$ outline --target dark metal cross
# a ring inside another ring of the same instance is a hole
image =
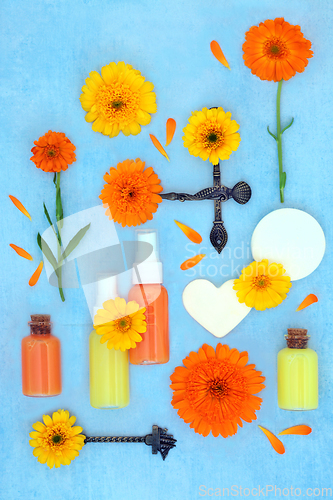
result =
[[[152,425],[152,433],[145,436],[105,436],[85,437],[85,443],[144,443],[147,445],[152,447],[152,454],[156,454],[160,452],[163,459],[164,460],[172,448],[176,447],[176,442],[177,440],[173,438],[173,435],[167,434],[167,428],[162,429],[156,425]]]
[[[221,184],[221,178],[220,165],[214,165],[213,176],[213,187],[209,187],[200,191],[193,195],[185,193],[177,193],[173,192],[169,193],[161,193],[160,196],[164,199],[173,201],[177,200],[182,202],[187,201],[214,200],[215,218],[210,235],[210,241],[218,253],[221,253],[227,242],[228,236],[222,218],[222,210],[221,203],[233,198],[238,204],[245,204],[251,199],[251,189],[249,185],[243,181],[238,182],[233,188],[229,188]]]

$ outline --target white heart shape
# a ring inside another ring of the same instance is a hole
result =
[[[195,320],[216,337],[220,338],[226,335],[236,327],[247,315],[252,309],[243,303],[239,303],[236,292],[233,288],[234,280],[229,280],[223,284],[220,288],[216,288],[210,281],[202,279],[198,279],[191,282],[185,287],[182,298],[184,306],[187,311]]]

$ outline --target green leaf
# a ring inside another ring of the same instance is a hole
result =
[[[291,127],[294,121],[294,118],[292,118],[291,122],[281,131],[281,135],[289,128]]]
[[[51,227],[52,225],[53,227],[53,224],[47,209],[45,203],[43,203],[44,211],[44,213]]]
[[[282,172],[281,176],[280,177],[280,191],[281,189],[283,190],[286,184],[286,172]]]
[[[277,137],[272,133],[270,132],[269,127],[270,126],[267,126],[267,130],[270,135],[277,141]]]
[[[56,187],[56,173],[54,173],[53,182]]]
[[[37,238],[37,242],[40,249],[42,250],[41,236],[39,232],[38,231]]]
[[[88,230],[90,226],[90,222],[88,225],[79,230],[77,234],[70,240],[60,259],[60,263],[67,258],[70,254],[77,246],[80,242]]]
[[[41,249],[43,253],[52,266],[56,273],[57,275],[58,270],[58,266],[59,268],[57,261],[54,256],[50,248],[44,239],[43,239],[39,234],[40,238]],[[37,235],[37,239],[38,241],[38,237]]]

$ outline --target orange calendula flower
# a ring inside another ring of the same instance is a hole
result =
[[[218,344],[215,351],[213,347],[205,344],[196,352],[192,352],[183,361],[185,366],[177,367],[171,377],[173,393],[172,406],[178,410],[178,415],[198,433],[206,437],[211,431],[215,438],[220,435],[226,438],[235,434],[238,430],[238,426],[242,427],[242,420],[250,422],[256,419],[255,411],[260,409],[262,399],[255,395],[265,387],[263,383],[265,379],[259,371],[255,370],[255,365],[248,365],[248,352],[240,352],[236,349],[231,349],[226,345]]]
[[[145,168],[145,163],[138,159],[134,160],[126,160],[115,167],[110,168],[110,172],[105,174],[104,179],[106,182],[99,198],[103,201],[104,206],[108,208],[106,212],[110,219],[122,224],[122,226],[134,226],[139,225],[153,218],[152,214],[156,212],[158,205],[163,199],[158,194],[164,189],[160,185],[160,180],[152,167]]]
[[[40,137],[38,141],[34,141],[35,147],[32,148],[33,155],[30,159],[35,163],[36,167],[41,169],[46,172],[58,172],[67,170],[69,164],[71,164],[77,160],[74,152],[76,148],[66,136],[64,133],[48,131],[44,136]]]
[[[240,277],[234,280],[234,285],[233,289],[237,291],[236,294],[240,303],[244,303],[249,307],[255,307],[256,310],[263,310],[275,307],[281,303],[286,297],[292,285],[288,276],[284,276],[285,270],[281,264],[272,263],[268,264],[268,259],[264,259],[260,262],[254,262],[242,270]]]
[[[246,40],[243,46],[245,65],[250,68],[252,73],[256,75],[262,80],[275,81],[288,80],[298,72],[303,72],[308,63],[308,59],[314,55],[311,50],[311,41],[304,38],[299,26],[290,24],[282,18],[277,18],[274,20],[267,20],[256,26],[251,27],[245,36]]]

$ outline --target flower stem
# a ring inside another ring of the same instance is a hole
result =
[[[280,107],[281,93],[283,80],[280,80],[278,84],[277,96],[276,101],[276,112],[277,130],[277,134],[276,139],[278,152],[279,172],[279,180],[280,198],[280,202],[283,203],[284,201],[284,189],[286,181],[286,174],[283,170],[282,149],[282,137],[281,126]]]
[[[61,259],[61,243],[62,245],[61,236],[61,230],[63,223],[62,218],[63,220],[63,214],[61,198],[60,183],[60,171],[56,175],[56,209],[57,229],[58,235],[57,250],[58,264]],[[65,299],[62,287],[62,264],[57,268],[58,285],[60,297],[64,303]]]

